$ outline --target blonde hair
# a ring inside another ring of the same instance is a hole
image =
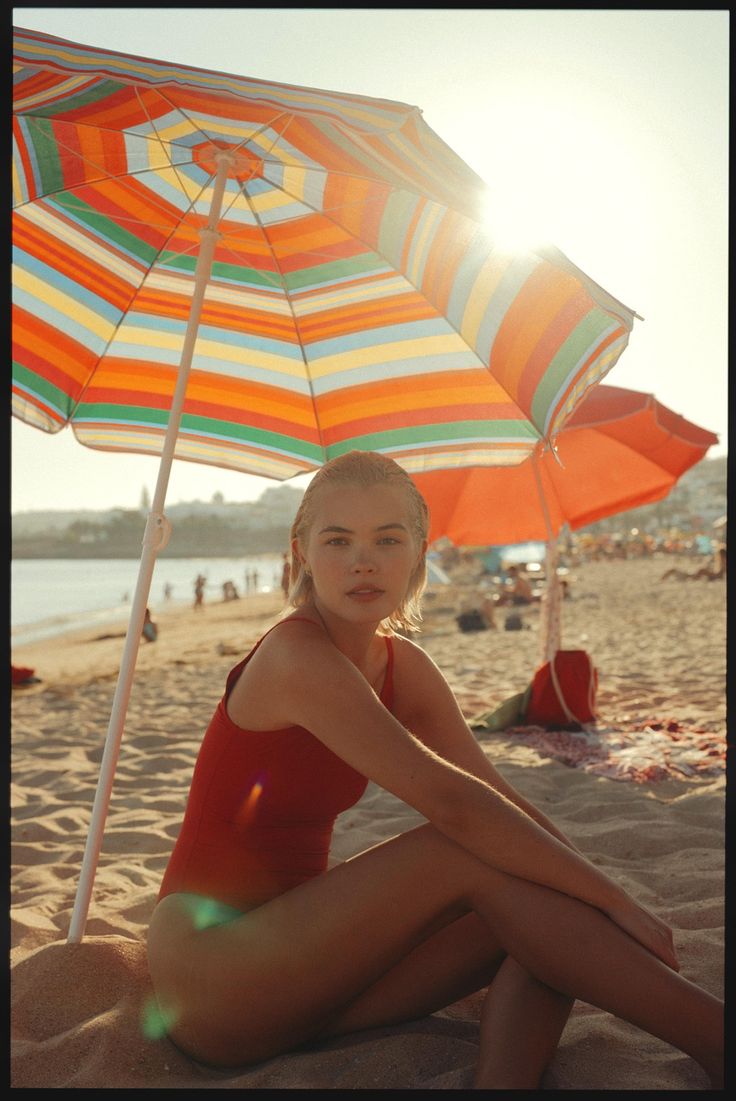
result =
[[[291,528],[291,562],[288,601],[296,609],[311,600],[313,588],[312,580],[294,546],[297,541],[305,545],[314,517],[316,500],[321,490],[343,485],[353,485],[362,489],[378,485],[395,486],[406,494],[411,523],[411,534],[419,549],[427,538],[429,526],[429,513],[426,503],[409,475],[394,460],[375,452],[352,451],[330,461],[318,471],[307,487]],[[380,630],[384,633],[396,630],[418,631],[421,623],[421,596],[427,581],[426,553],[423,551],[409,581],[405,596],[392,615],[382,622]]]

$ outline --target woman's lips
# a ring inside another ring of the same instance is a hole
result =
[[[346,595],[352,599],[361,602],[369,602],[375,600],[383,595],[384,590],[369,586],[361,586],[349,591]]]

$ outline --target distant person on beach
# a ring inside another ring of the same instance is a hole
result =
[[[512,604],[522,604],[531,603],[534,599],[534,595],[531,583],[526,573],[518,567],[514,566],[510,566],[508,571],[511,582],[511,594]]]
[[[230,580],[223,582],[223,600],[227,602],[239,599],[239,595],[234,583]]]
[[[718,546],[715,552],[713,561],[710,565],[704,566],[692,571],[688,571],[675,567],[668,568],[659,580],[663,581],[669,579],[686,580],[698,580],[702,579],[713,580],[725,579],[727,566],[727,554],[725,546]]]
[[[167,582],[164,586],[164,598],[167,602],[172,598],[173,588],[171,584]]]
[[[507,567],[507,580],[500,595],[499,604],[524,605],[531,603],[537,599],[527,574],[516,565],[512,564]]]
[[[700,1063],[717,1087],[722,1079],[722,1002],[679,975],[670,927],[580,853],[552,822],[499,775],[475,739],[445,678],[424,650],[405,636],[419,626],[419,601],[426,579],[428,509],[406,472],[386,456],[353,451],[322,466],[307,487],[292,527],[290,610],[232,670],[200,749],[180,833],[165,873],[149,930],[149,967],[161,1014],[173,1043],[200,1063],[228,1068],[257,1063],[304,1045],[421,1018],[479,990],[484,991],[474,1088],[537,1090],[576,998],[606,1010],[682,1050]],[[427,821],[328,869],[334,817],[358,802],[370,780],[402,799]]]
[[[283,563],[281,577],[281,588],[286,600],[288,597],[290,582],[290,565],[288,556],[285,552],[283,555]]]
[[[200,573],[195,580],[194,587],[194,595],[195,593],[194,606],[195,610],[203,608],[204,591],[206,582],[206,580]]]
[[[146,608],[142,630],[142,637],[149,642],[156,642],[158,635],[158,627],[152,618],[151,613],[149,608]]]

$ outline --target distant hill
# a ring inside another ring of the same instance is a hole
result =
[[[196,501],[167,506],[165,511],[175,533],[160,557],[230,556],[264,553],[280,553],[288,547],[290,527],[304,492],[286,484],[269,488],[255,502],[226,502],[218,493],[211,502]],[[23,512],[12,515],[12,554],[14,558],[71,558],[139,557],[147,510],[114,509],[107,511],[88,510]],[[674,527],[686,532],[710,529],[714,520],[726,513],[727,457],[703,460],[684,475],[665,500],[599,521],[584,530],[595,532],[615,532],[637,527],[646,533]]]
[[[219,493],[209,502],[196,501],[166,506],[165,514],[172,524],[173,534],[169,545],[160,553],[160,557],[225,556],[281,552],[288,547],[290,527],[304,492],[292,486],[279,486],[266,489],[254,502],[225,502]],[[16,513],[11,517],[13,558],[84,558],[139,557],[148,508],[137,509],[32,511]]]

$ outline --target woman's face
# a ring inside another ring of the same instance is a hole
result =
[[[313,520],[304,545],[299,545],[299,552],[312,577],[314,598],[316,606],[351,622],[379,622],[392,614],[406,596],[409,581],[427,545],[417,546],[407,496],[400,488],[384,485],[366,487],[344,485],[322,489],[315,502]]]

